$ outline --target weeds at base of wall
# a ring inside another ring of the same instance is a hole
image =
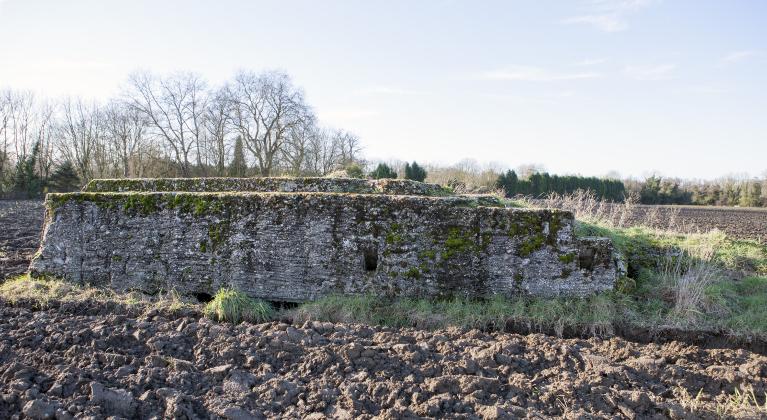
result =
[[[183,310],[193,309],[194,305],[191,300],[186,299],[174,290],[150,296],[137,291],[125,292],[118,292],[110,289],[76,284],[58,279],[50,278],[31,278],[28,274],[7,280],[0,287],[0,298],[12,304],[29,303],[34,307],[42,309],[58,304],[76,303],[108,305],[112,308],[120,308],[127,312],[139,314],[157,310],[176,312]]]
[[[271,304],[265,301],[258,299],[254,299],[243,293],[232,289],[220,289],[214,296],[212,301],[207,303],[203,310],[204,316],[220,322],[228,322],[236,324],[241,322],[260,323],[271,320],[275,316],[275,311]]]
[[[75,285],[55,279],[33,279],[23,276],[0,285],[0,298],[12,304],[26,302],[35,307],[43,308],[62,303],[100,304],[138,315],[155,310],[175,311],[188,310],[221,322],[242,322],[257,323],[280,319],[291,319],[295,322],[322,321],[430,329],[455,327],[503,330],[510,324],[525,330],[549,333],[561,336],[565,333],[587,336],[612,336],[617,328],[630,327],[653,329],[672,328],[687,330],[719,332],[734,336],[767,338],[767,278],[753,277],[737,282],[721,282],[704,285],[702,294],[694,293],[699,299],[689,299],[678,305],[674,300],[676,278],[672,272],[665,276],[643,275],[633,293],[610,292],[585,298],[544,298],[524,297],[506,298],[498,296],[483,301],[460,298],[436,301],[421,299],[383,299],[377,296],[330,296],[292,308],[277,310],[268,303],[230,289],[221,289],[208,304],[202,305],[172,292],[157,296],[147,296],[136,292],[120,293],[105,289]]]

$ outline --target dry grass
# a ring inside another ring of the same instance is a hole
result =
[[[736,418],[764,418],[767,414],[767,393],[759,399],[754,391],[753,386],[749,385],[743,385],[742,389],[736,388],[731,394],[725,393],[721,394],[718,398],[712,399],[704,399],[702,389],[693,397],[687,389],[680,387],[675,389],[673,393],[683,408],[693,415],[704,417],[714,417],[723,419]]]
[[[91,303],[108,304],[112,307],[126,309],[124,310],[146,312],[157,309],[175,312],[179,310],[194,307],[194,303],[190,300],[184,298],[174,290],[151,296],[136,292],[118,292],[110,289],[80,285],[57,279],[49,279],[45,278],[37,279],[24,275],[7,281],[0,286],[0,298],[12,304],[27,302],[43,309],[54,304],[69,303]]]
[[[679,216],[680,212],[679,208],[671,208],[662,215],[657,206],[645,211],[639,211],[639,198],[635,195],[627,196],[623,203],[616,203],[599,200],[592,191],[579,190],[574,193],[565,195],[553,193],[542,200],[531,200],[531,205],[567,210],[573,212],[576,219],[583,222],[594,223],[613,228],[626,228],[632,226],[640,226],[663,231],[682,232],[691,232],[690,227],[684,225],[685,221]]]

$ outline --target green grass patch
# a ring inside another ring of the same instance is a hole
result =
[[[214,320],[222,322],[228,322],[236,324],[243,322],[259,323],[269,321],[274,315],[274,309],[270,303],[259,299],[255,299],[237,290],[224,288],[219,290],[213,298],[213,300],[205,305],[203,313],[208,317]]]
[[[577,236],[601,236],[611,238],[616,249],[624,255],[634,266],[649,268],[656,267],[664,254],[671,250],[684,252],[694,257],[706,258],[723,268],[742,271],[756,275],[767,276],[767,247],[755,241],[734,239],[717,230],[698,234],[683,234],[656,230],[644,227],[615,228],[588,222],[576,221],[575,230]]]
[[[717,309],[722,312],[723,326],[729,330],[749,334],[763,334],[767,332],[767,277],[751,277],[735,282],[720,282],[712,285],[706,289],[707,297]]]
[[[615,304],[615,298],[609,293],[583,299],[573,298],[546,299],[542,298],[520,297],[509,299],[498,296],[487,300],[477,300],[462,298],[443,300],[411,299],[383,299],[373,295],[355,296],[330,296],[300,306],[292,310],[290,316],[297,320],[312,320],[334,322],[349,322],[396,327],[411,327],[429,329],[446,328],[452,326],[502,330],[509,321],[527,326],[530,330],[551,331],[561,335],[565,328],[593,335],[607,335],[611,333],[613,321],[619,318],[621,307]]]

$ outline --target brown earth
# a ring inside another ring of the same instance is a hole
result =
[[[757,240],[763,243],[767,243],[767,209],[761,208],[716,207],[696,206],[660,206],[638,205],[629,223],[637,223],[648,218],[648,214],[655,212],[658,216],[650,216],[649,219],[657,219],[656,223],[658,227],[666,228],[670,225],[678,230],[685,232],[706,232],[714,229],[718,229],[736,238]]]
[[[431,331],[310,322],[300,326],[277,322],[255,325],[218,324],[192,313],[151,311],[143,315],[117,312],[88,302],[35,310],[29,305],[0,302],[0,418],[20,418],[20,412],[31,418],[104,418],[111,415],[126,418],[359,418],[447,417],[454,418],[566,417],[571,418],[715,418],[735,390],[752,389],[762,404],[767,384],[767,357],[744,350],[705,349],[676,342],[641,345],[621,339],[560,339],[540,334],[522,335],[454,329]],[[741,417],[758,417],[760,413],[743,411],[729,413]]]
[[[17,201],[13,200],[0,200],[0,282],[8,278],[25,273],[28,269],[31,259],[39,245],[45,212],[42,201],[28,200]]]

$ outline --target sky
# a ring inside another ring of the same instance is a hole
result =
[[[403,160],[449,165],[468,158],[503,168],[529,164],[541,164],[551,173],[601,176],[616,171],[622,176],[641,178],[653,173],[674,177],[710,179],[729,174],[762,175],[767,166],[767,0],[669,0],[387,1],[107,0],[0,0],[0,87],[29,89],[49,97],[70,95],[102,100],[118,94],[130,72],[142,69],[163,74],[179,70],[198,72],[213,85],[224,83],[238,70],[283,70],[291,75],[324,125],[348,130],[360,136],[368,159]]]

